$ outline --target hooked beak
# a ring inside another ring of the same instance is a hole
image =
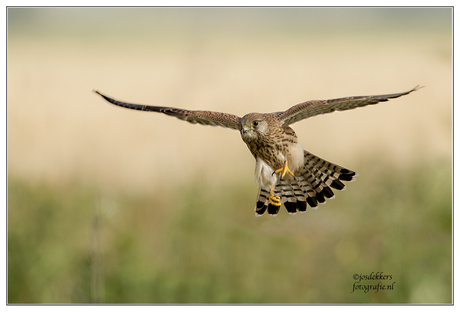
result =
[[[245,133],[249,130],[250,130],[250,127],[247,125],[243,125],[242,130],[243,135]]]

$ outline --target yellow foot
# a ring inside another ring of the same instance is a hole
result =
[[[274,185],[271,186],[271,187],[269,199],[270,203],[276,206],[281,206],[280,199],[280,197],[278,196],[274,196],[273,192],[274,188]]]
[[[282,178],[284,178],[285,174],[288,173],[294,177],[294,173],[288,168],[287,164],[287,160],[285,160],[283,167],[279,169],[275,170],[274,174],[278,174],[278,173],[282,172],[281,177]]]

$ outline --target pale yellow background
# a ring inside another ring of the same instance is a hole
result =
[[[8,167],[10,175],[58,182],[73,179],[121,187],[150,189],[160,183],[174,183],[175,179],[185,180],[197,174],[210,179],[252,179],[254,161],[236,131],[188,124],[159,114],[129,111],[109,106],[91,91],[95,89],[121,100],[155,105],[229,112],[242,116],[249,112],[268,112],[284,110],[295,104],[308,100],[406,91],[419,84],[426,87],[409,96],[367,108],[316,117],[293,126],[305,148],[313,153],[357,171],[356,162],[371,157],[389,159],[403,166],[415,160],[433,160],[451,155],[451,109],[452,80],[450,31],[436,32],[436,25],[418,30],[418,25],[402,27],[391,23],[395,15],[391,10],[367,9],[285,9],[278,15],[276,9],[43,9],[26,10],[30,16],[21,14],[21,9],[11,9],[8,46]],[[21,31],[27,23],[37,23],[41,26],[30,33]],[[289,24],[290,14],[296,19]]]

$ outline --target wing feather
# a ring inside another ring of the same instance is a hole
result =
[[[352,109],[359,107],[375,104],[406,95],[421,88],[420,86],[416,86],[416,87],[406,92],[382,95],[368,96],[357,96],[325,100],[315,100],[302,103],[296,105],[283,112],[280,112],[278,116],[282,125],[289,125],[304,119],[322,114],[330,113],[336,111],[340,111]]]
[[[197,124],[216,126],[220,126],[231,129],[240,130],[241,126],[241,118],[235,115],[226,113],[208,111],[188,110],[170,107],[154,106],[138,104],[134,104],[118,101],[103,94],[96,90],[93,91],[107,101],[112,104],[122,107],[135,110],[158,112],[184,120],[193,124]]]

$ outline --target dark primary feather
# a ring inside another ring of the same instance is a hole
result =
[[[170,107],[153,106],[138,104],[134,104],[118,101],[103,94],[96,90],[93,91],[110,103],[121,107],[136,110],[158,112],[184,120],[194,124],[198,123],[203,125],[220,126],[237,130],[240,130],[241,126],[241,118],[236,115],[218,112],[188,110]]]
[[[397,98],[408,94],[421,88],[420,86],[416,86],[416,87],[406,92],[382,95],[368,96],[357,96],[325,100],[317,100],[309,101],[295,105],[287,110],[278,114],[282,125],[289,125],[304,119],[318,115],[338,111],[347,110],[368,105],[376,104],[380,102],[388,101],[390,99]]]

